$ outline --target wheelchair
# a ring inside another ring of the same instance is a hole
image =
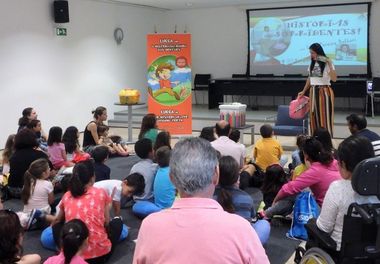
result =
[[[353,189],[358,195],[358,199],[349,206],[347,213],[344,217],[341,248],[339,252],[336,251],[336,242],[326,233],[319,230],[315,223],[315,219],[310,220],[305,226],[309,236],[310,241],[306,244],[306,251],[299,263],[306,264],[339,264],[358,264],[363,263],[380,264],[380,156],[362,161],[356,166],[351,180]]]

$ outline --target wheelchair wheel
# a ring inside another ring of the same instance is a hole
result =
[[[330,257],[330,255],[320,248],[314,247],[306,251],[305,255],[302,258],[300,263],[303,264],[335,264],[334,260]]]

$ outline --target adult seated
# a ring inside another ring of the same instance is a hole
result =
[[[350,115],[346,117],[348,127],[352,135],[360,136],[365,137],[372,143],[374,149],[375,155],[376,156],[380,156],[380,136],[376,133],[366,128],[367,126],[367,121],[365,117],[354,114]]]
[[[92,110],[94,120],[88,123],[85,128],[83,135],[83,142],[82,146],[84,151],[90,153],[91,153],[94,147],[99,144],[99,139],[100,139],[98,135],[97,130],[98,125],[103,125],[103,122],[107,120],[107,109],[102,106],[98,106],[93,112]]]
[[[187,138],[177,143],[173,150],[170,165],[170,177],[178,191],[181,198],[175,201],[171,208],[150,215],[143,220],[137,240],[133,263],[186,263],[190,261],[194,263],[270,263],[257,235],[247,220],[237,215],[227,213],[212,197],[219,178],[219,172],[217,156],[216,152],[206,140],[198,138]]]
[[[39,145],[36,138],[35,134],[31,130],[24,128],[17,133],[15,137],[14,145],[15,151],[12,155],[9,161],[10,169],[10,174],[8,182],[8,188],[10,196],[16,198],[20,198],[21,193],[24,183],[24,175],[27,170],[32,162],[38,159],[43,158],[48,160],[48,156],[42,151],[36,149]]]
[[[222,121],[217,122],[215,126],[216,133],[218,137],[217,139],[211,142],[212,147],[213,147],[218,151],[220,152],[222,156],[226,156],[228,155],[233,157],[238,163],[240,168],[244,165],[245,152],[244,148],[243,150],[240,145],[229,138],[229,135],[231,131],[231,127],[229,123],[224,120],[220,120]]]
[[[283,185],[273,201],[273,204],[280,202],[285,198],[290,196],[294,196],[306,188],[310,188],[319,206],[322,206],[325,195],[329,187],[332,182],[341,179],[341,177],[339,173],[337,161],[333,158],[333,154],[329,151],[325,150],[320,142],[314,138],[307,138],[304,143],[303,150],[305,161],[308,165],[308,169],[294,180]],[[270,208],[265,211],[265,216],[269,218],[273,217],[272,209]],[[289,205],[288,201],[285,202]]]
[[[347,138],[339,145],[337,153],[339,162],[339,170],[343,179],[333,182],[330,186],[326,194],[321,210],[321,212],[316,222],[317,228],[329,234],[333,240],[337,243],[336,251],[331,254],[337,256],[341,246],[344,214],[346,216],[349,205],[355,201],[356,194],[352,187],[351,182],[352,174],[357,164],[363,160],[373,157],[374,153],[372,146],[369,140],[363,137],[349,136],[351,137]],[[313,238],[309,236],[309,240],[307,244],[307,248],[317,245]]]

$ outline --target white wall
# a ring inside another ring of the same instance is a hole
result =
[[[52,16],[52,0],[2,0],[0,6],[0,98],[2,113],[0,129],[0,150],[4,146],[7,135],[17,132],[17,123],[23,109],[29,106],[35,107],[45,131],[55,124],[64,128],[70,125],[74,125],[83,130],[87,122],[92,119],[91,110],[100,105],[107,106],[110,119],[114,110],[125,110],[112,104],[118,101],[118,90],[127,87],[142,89],[142,101],[145,101],[146,41],[146,34],[153,32],[153,25],[162,19],[164,13],[158,9],[141,8],[90,0],[69,0],[70,23],[61,25],[69,30],[66,37],[55,36],[55,26]],[[112,35],[116,26],[124,29],[125,38],[121,45],[117,45]]]
[[[90,111],[100,104],[109,108],[109,118],[113,118],[112,112],[124,109],[112,104],[118,100],[117,93],[121,88],[130,87],[140,89],[142,93],[142,101],[146,100],[145,78],[146,66],[146,33],[152,33],[155,23],[160,33],[174,32],[174,25],[178,24],[178,32],[182,32],[186,24],[188,31],[192,36],[192,50],[193,72],[212,73],[214,77],[227,77],[234,73],[244,73],[246,69],[247,43],[247,25],[245,9],[250,8],[270,7],[269,5],[169,11],[165,12],[157,9],[143,8],[119,4],[114,4],[91,0],[69,0],[70,23],[62,25],[68,29],[68,37],[56,37],[54,29],[55,25],[52,18],[51,0],[1,0],[0,9],[0,100],[3,111],[0,128],[0,150],[4,145],[7,136],[17,131],[17,121],[21,114],[23,108],[31,106],[36,108],[45,131],[55,124],[64,128],[70,125],[76,125],[81,131],[92,117]],[[380,27],[380,2],[375,0],[372,8],[370,45],[373,74],[380,77]],[[125,41],[118,47],[113,38],[113,32],[116,27],[123,27],[125,34]],[[307,5],[313,3],[332,3],[328,1],[304,1],[298,2],[294,1],[287,5]],[[272,98],[260,101],[272,103]]]

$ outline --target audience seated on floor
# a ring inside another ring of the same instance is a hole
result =
[[[312,137],[307,139],[306,138],[303,148],[303,152],[308,169],[305,171],[293,181],[291,181],[283,185],[276,196],[273,201],[274,205],[287,197],[293,196],[293,198],[304,189],[309,187],[313,194],[319,206],[322,206],[326,192],[332,182],[341,179],[338,168],[338,162],[333,157],[331,152],[325,150],[320,142]],[[270,217],[269,211],[270,213],[271,208],[264,211],[266,217]],[[289,205],[290,209],[293,207]]]
[[[91,121],[87,124],[83,133],[83,142],[82,146],[84,151],[90,154],[95,146],[100,144],[99,141],[100,138],[97,132],[97,129],[98,125],[103,125],[104,123],[103,122],[107,120],[107,110],[104,106],[99,106],[93,111],[92,112],[93,116],[93,120]]]
[[[301,146],[302,146],[304,142],[307,137],[306,135],[302,134],[300,135],[298,135],[296,139],[296,144],[297,148],[296,150],[292,152],[291,156],[292,158],[290,170],[292,170],[298,166],[298,165],[302,164],[300,156],[301,151],[302,153]]]
[[[146,138],[151,140],[152,141],[152,145],[154,145],[157,137],[158,132],[157,125],[157,119],[155,114],[151,113],[149,113],[143,117],[140,130],[138,137],[139,140],[143,138]]]
[[[380,136],[376,133],[375,132],[368,129],[367,128],[367,121],[365,117],[365,116],[360,115],[352,114],[346,117],[348,127],[352,135],[362,136],[367,138],[372,144],[375,152],[375,156],[380,156]]]
[[[102,145],[95,147],[92,152],[92,157],[94,160],[94,162],[95,182],[107,180],[111,179],[110,178],[111,169],[105,164],[105,162],[109,156],[109,151],[107,147]]]
[[[242,149],[241,145],[240,145],[229,138],[229,135],[231,131],[231,127],[229,123],[224,120],[220,120],[222,121],[217,122],[215,126],[215,130],[218,137],[217,139],[211,142],[211,144],[214,148],[220,152],[222,156],[226,156],[228,155],[233,157],[238,163],[240,168],[242,168],[244,164],[245,154],[245,149]]]
[[[41,241],[44,246],[48,248],[53,248],[51,235],[53,235],[55,244],[59,248],[61,247],[59,239],[59,235],[65,222],[75,219],[79,219],[86,223],[89,228],[88,246],[83,249],[83,257],[89,263],[105,263],[110,257],[113,251],[111,249],[115,247],[120,237],[123,228],[123,224],[121,218],[114,218],[110,221],[109,210],[111,201],[111,197],[102,189],[92,187],[95,181],[94,168],[91,160],[81,162],[77,163],[74,167],[72,176],[69,185],[69,191],[63,195],[60,205],[60,210],[51,228],[52,232],[44,232],[41,237]]]
[[[322,231],[330,235],[333,240],[337,243],[336,251],[340,250],[342,235],[344,215],[346,215],[349,205],[355,201],[355,192],[352,187],[351,182],[352,174],[357,164],[363,160],[374,157],[374,151],[371,143],[367,138],[355,136],[350,136],[341,143],[338,148],[337,154],[339,162],[339,169],[342,179],[333,182],[329,187],[322,205],[321,212],[316,222],[317,227]],[[307,248],[318,246],[312,237],[309,236],[309,240],[307,244]],[[337,252],[330,252],[334,256],[338,256]]]
[[[57,126],[54,126],[50,128],[48,138],[48,143],[47,152],[49,156],[49,158],[55,169],[58,170],[62,167],[71,167],[75,164],[67,160],[66,152],[64,143],[62,143],[62,132],[63,134],[62,128]]]
[[[253,157],[255,161],[255,165],[256,163],[262,171],[265,171],[268,166],[272,164],[281,164],[281,167],[285,165],[287,161],[284,157],[282,161],[283,150],[281,145],[278,140],[273,138],[273,130],[272,125],[266,124],[260,127],[260,133],[262,138],[255,143],[253,153]]]
[[[154,152],[156,152],[160,147],[167,146],[170,150],[171,148],[171,137],[170,132],[166,131],[160,131],[157,136],[156,141],[153,148]]]
[[[137,215],[141,217],[145,217],[150,214],[156,212],[160,211],[163,209],[171,207],[174,201],[176,194],[176,190],[170,179],[169,172],[170,174],[169,163],[171,154],[171,150],[168,146],[163,146],[158,149],[156,153],[156,160],[159,166],[154,179],[153,190],[153,201],[137,201],[134,207],[134,211]]]
[[[69,161],[75,162],[88,159],[90,157],[89,154],[81,150],[79,142],[79,132],[76,126],[69,126],[65,131],[62,137],[62,141],[65,145],[66,154]]]
[[[133,195],[140,195],[144,193],[145,183],[144,178],[141,174],[137,173],[132,173],[126,177],[123,181],[114,179],[105,180],[99,181],[94,183],[94,187],[103,189],[110,196],[112,200],[112,204],[114,215],[120,217],[121,201],[122,197],[130,197]]]
[[[24,184],[24,175],[27,170],[32,162],[40,158],[44,158],[48,160],[47,154],[40,150],[36,149],[38,145],[35,135],[32,131],[26,128],[27,129],[22,129],[16,134],[15,139],[14,148],[15,150],[9,161],[10,167],[10,175],[8,181],[8,192],[11,197],[16,198],[20,198],[22,189]],[[51,163],[50,165],[51,169],[52,167]],[[53,171],[51,175],[55,172]]]
[[[331,136],[328,130],[324,128],[317,128],[314,132],[312,136],[321,143],[324,149],[332,153],[334,158],[336,158],[336,149],[334,148]]]
[[[225,263],[229,262],[244,263],[270,263],[257,235],[248,221],[237,215],[225,212],[222,208],[212,197],[219,179],[218,161],[215,149],[206,140],[198,138],[187,138],[177,143],[173,150],[170,165],[170,172],[171,178],[181,198],[175,201],[172,207],[163,211],[150,215],[143,220],[138,236],[133,263],[186,263],[190,261],[196,263]]]
[[[286,215],[291,213],[292,211],[295,198],[294,196],[289,196],[281,200],[274,204],[273,202],[278,193],[284,184],[288,182],[287,176],[283,168],[278,164],[274,164],[269,166],[268,166],[266,172],[265,170],[263,185],[261,186],[261,190],[263,194],[263,200],[265,205],[263,209],[266,210],[259,213],[259,218],[269,219],[276,215]]]
[[[219,171],[220,169],[219,183],[215,190],[214,199],[216,199],[226,212],[237,214],[247,220],[252,226],[256,232],[262,244],[265,245],[269,239],[270,233],[270,225],[268,221],[264,220],[254,220],[256,217],[256,212],[252,197],[247,193],[239,188],[239,166],[232,156],[224,156],[219,159]]]
[[[99,144],[107,147],[109,152],[111,156],[128,156],[129,154],[128,150],[125,144],[118,142],[112,140],[118,137],[110,136],[108,136],[109,131],[109,127],[105,125],[99,125],[98,124],[97,131],[99,138]]]
[[[53,221],[54,221],[55,217],[51,215],[51,206],[55,200],[53,192],[54,188],[52,183],[49,179],[50,175],[50,170],[48,160],[41,158],[43,159],[38,159],[32,162],[24,176],[24,184],[21,196],[22,201],[24,205],[23,211],[18,213],[21,225],[27,230],[33,228],[31,227],[40,229],[44,228]]]
[[[0,263],[9,263],[32,264],[39,264],[41,261],[41,257],[36,254],[31,254],[23,255],[23,247],[22,249],[23,235],[24,233],[17,214],[10,210],[2,210],[2,204],[0,201]]]
[[[79,219],[73,219],[64,224],[62,230],[60,237],[61,243],[61,251],[59,255],[48,258],[43,264],[62,264],[66,263],[79,264],[84,264],[88,263],[83,258],[82,254],[83,250],[87,247],[87,240],[89,236],[89,229],[83,221]]]
[[[42,130],[41,121],[37,119],[32,119],[34,120],[30,120],[26,127],[35,133],[37,140],[37,141],[39,144],[39,148],[44,151],[46,152],[47,150],[47,141],[45,137],[43,136],[42,135]]]
[[[202,128],[201,132],[199,136],[199,137],[204,139],[210,142],[214,141],[216,139],[215,132],[215,127],[211,127],[213,126],[209,127],[206,127]]]
[[[138,204],[139,201],[153,201],[153,185],[158,166],[157,164],[153,162],[153,152],[152,141],[147,138],[142,138],[135,143],[135,154],[142,160],[137,163],[131,168],[131,173],[140,173],[144,178],[145,182],[145,186],[144,193],[138,196],[137,195],[133,196],[134,201],[136,202],[133,207],[133,212],[138,215],[144,212],[144,204]]]
[[[10,158],[15,150],[14,151],[14,146],[15,134],[10,134],[7,139],[2,153],[2,159],[1,163],[2,169],[1,174],[6,176],[7,177],[9,176],[10,164],[9,165]]]

